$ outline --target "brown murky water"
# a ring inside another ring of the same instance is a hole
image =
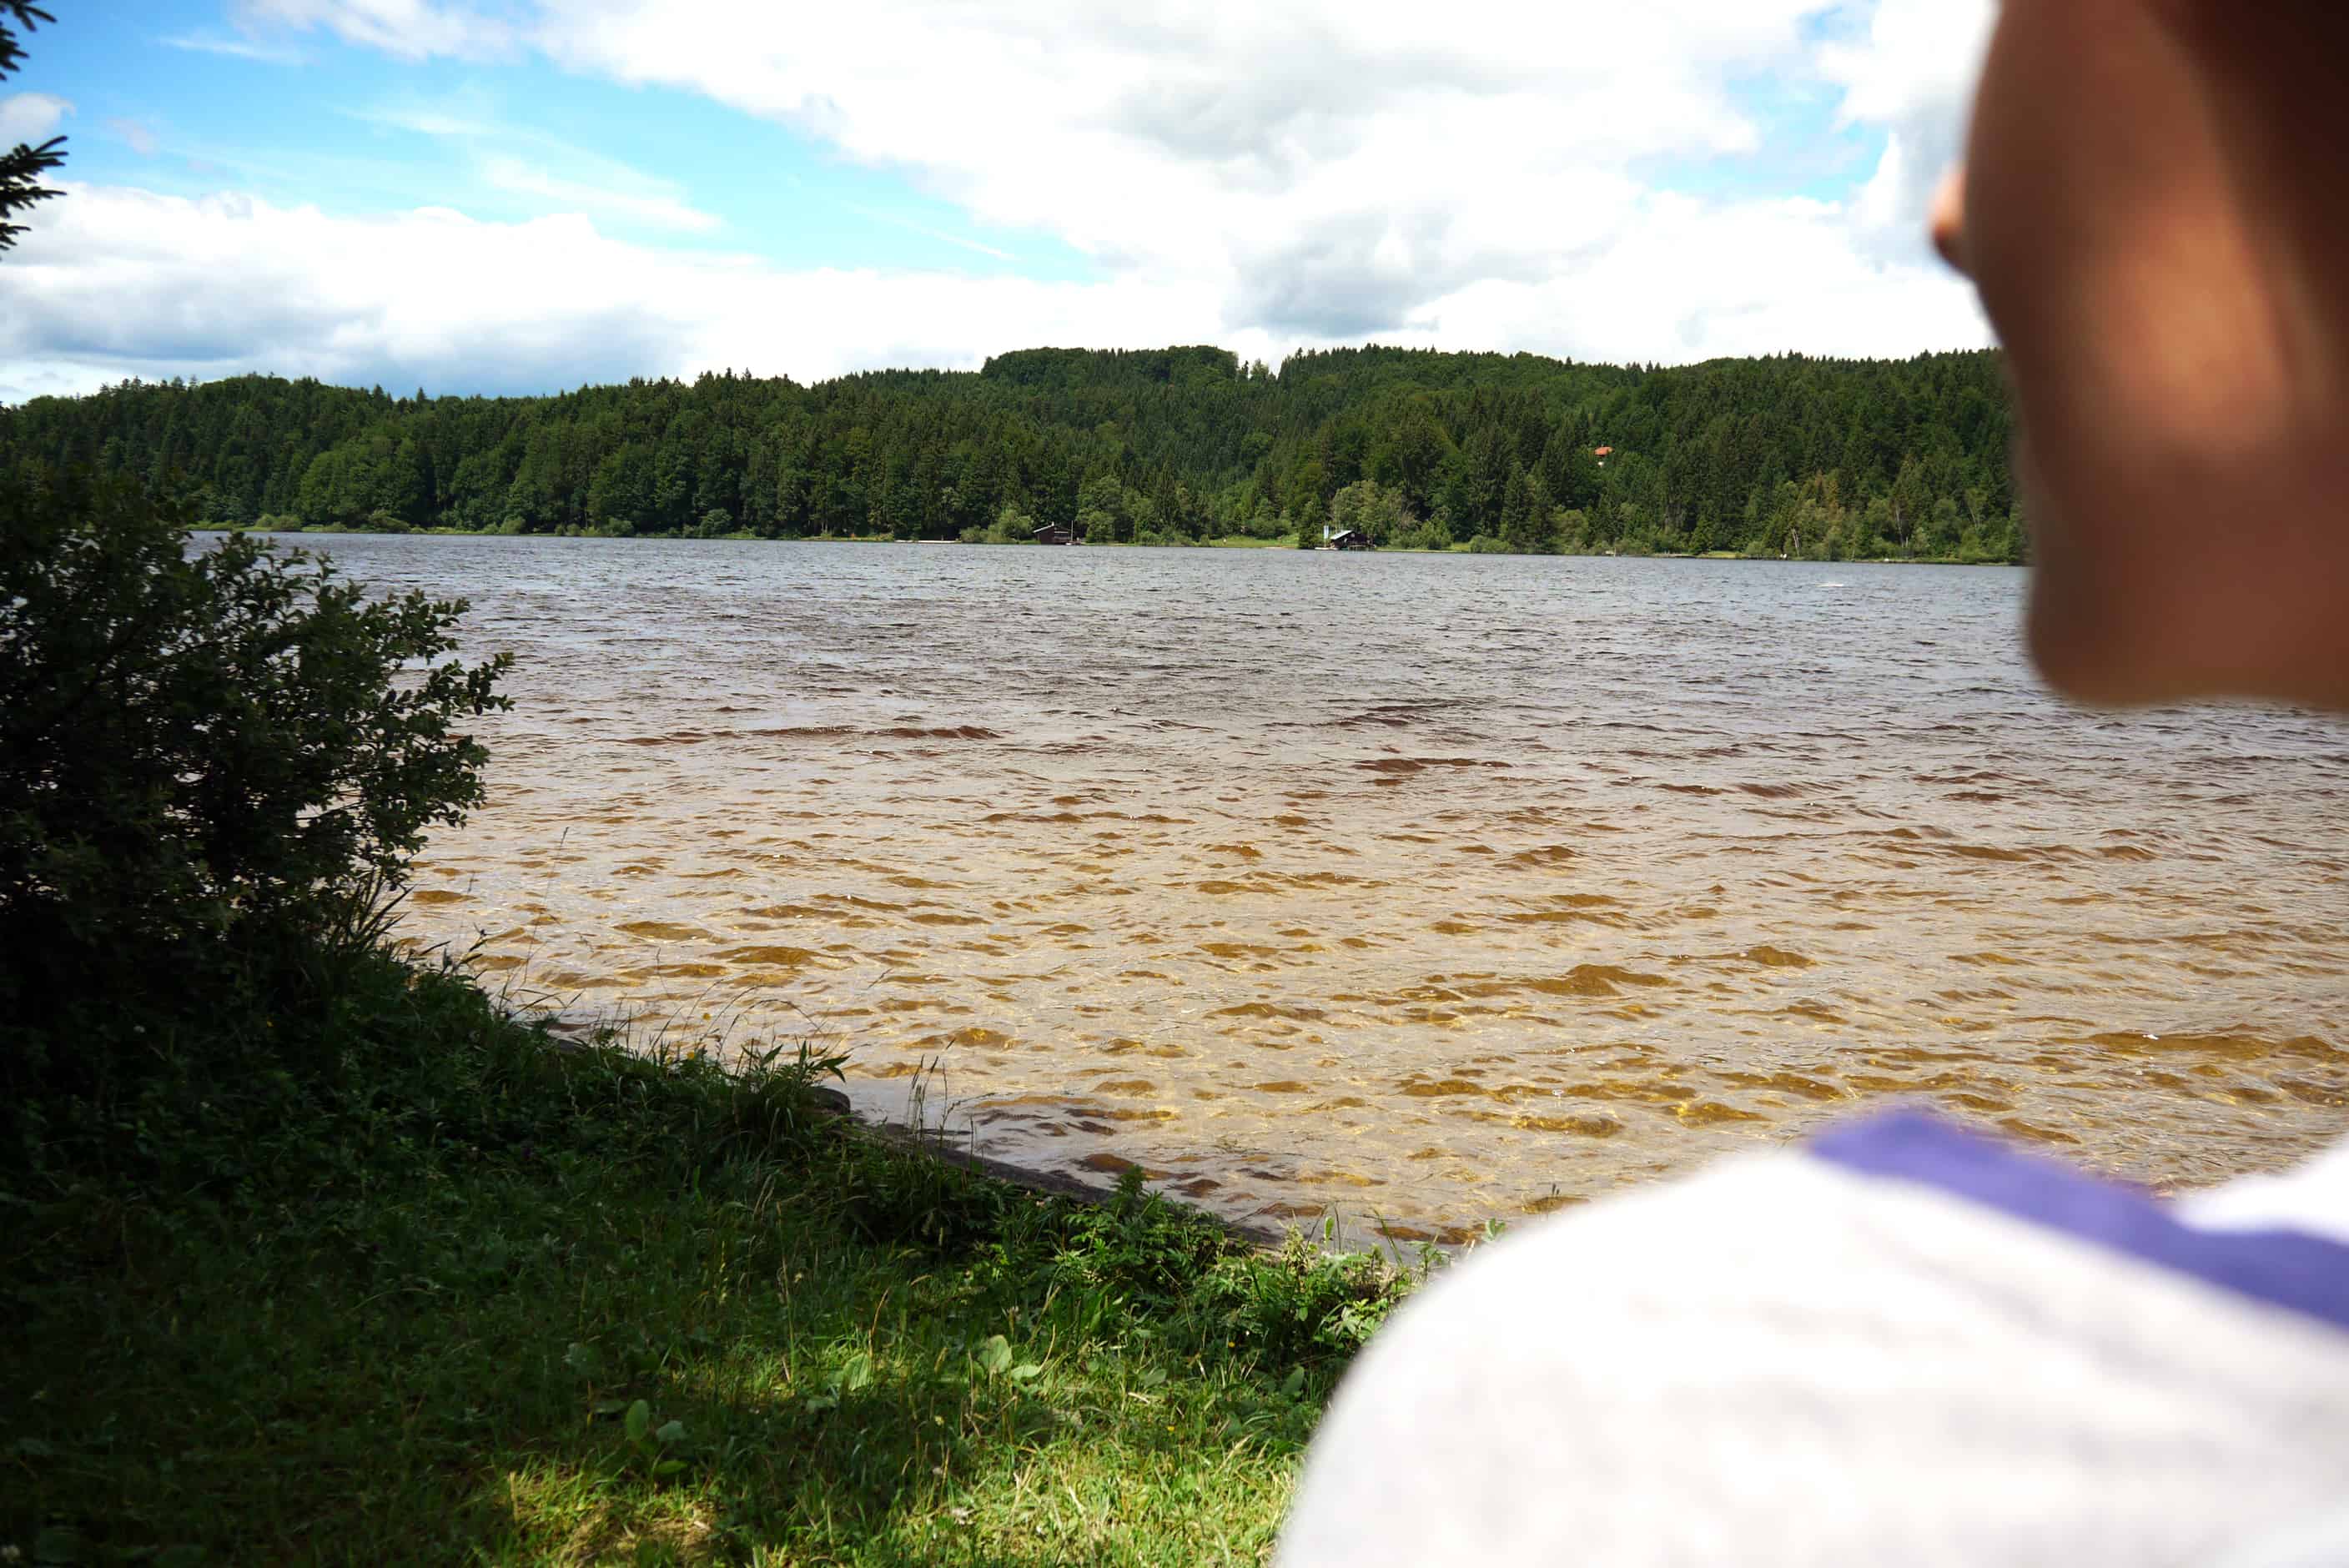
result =
[[[493,807],[436,844],[408,920],[575,1010],[634,1014],[642,1037],[795,1037],[817,1027],[854,1054],[853,1092],[874,1114],[904,1115],[909,1085],[996,1157],[1095,1171],[1135,1161],[1206,1202],[1245,1215],[1342,1214],[1410,1237],[1561,1205],[1903,1095],[2044,1141],[2095,1165],[2167,1185],[2276,1166],[2349,1130],[2344,973],[2349,729],[2303,714],[2241,709],[2106,716],[2071,711],[2036,689],[2014,642],[2021,573],[1953,569],[1241,552],[354,538],[331,547],[361,577],[472,597],[472,648],[513,652],[515,711],[494,726]]]

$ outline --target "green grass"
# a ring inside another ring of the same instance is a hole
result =
[[[505,1017],[464,977],[370,956],[326,1004],[261,1021],[265,1042],[205,1048],[212,1067],[97,1107],[49,1108],[30,1155],[0,1171],[1,1542],[28,1562],[1249,1563],[1267,1558],[1303,1444],[1340,1370],[1410,1279],[1374,1259],[1255,1253],[1202,1219],[1128,1188],[1104,1207],[1042,1197],[963,1172],[814,1111],[805,1088],[824,1065],[802,1055],[735,1078],[698,1061],[650,1062],[607,1047],[565,1052]]]

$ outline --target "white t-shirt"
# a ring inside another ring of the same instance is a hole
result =
[[[1865,1122],[1794,1152],[1729,1161],[1697,1176],[1534,1224],[1461,1263],[1400,1311],[1349,1373],[1314,1442],[1276,1561],[1285,1568],[1578,1563],[2211,1564],[2222,1568],[2302,1568],[2349,1559],[2349,1153],[2333,1153],[2295,1179],[2243,1183],[2171,1206],[1923,1117]]]

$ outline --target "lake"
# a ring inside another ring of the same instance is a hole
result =
[[[492,805],[431,846],[404,923],[568,1017],[626,1018],[638,1042],[744,1044],[815,1037],[851,1054],[851,1094],[869,1114],[939,1120],[994,1158],[1102,1177],[1129,1164],[1221,1212],[1454,1241],[1487,1218],[1546,1212],[1904,1096],[2164,1188],[2279,1166],[2344,1132],[2349,1076],[2342,1038],[2349,731],[2307,714],[2238,707],[2111,716],[2072,709],[2039,689],[2017,645],[2021,572],[1874,565],[1187,551],[350,536],[310,541],[367,582],[471,597],[469,652],[512,652],[513,711],[490,725]]]

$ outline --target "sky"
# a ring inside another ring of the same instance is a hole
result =
[[[1762,353],[1899,356],[1990,341],[1971,293],[1929,255],[1920,228],[1930,187],[1954,153],[1994,0],[44,0],[58,19],[27,38],[25,69],[0,85],[0,145],[66,134],[65,198],[33,210],[30,233],[0,262],[0,403],[140,379],[266,372],[433,394],[527,393],[730,367],[805,381],[884,366],[971,368],[1009,348],[1213,343],[1275,364],[1293,349],[1368,342],[1657,364]]]

